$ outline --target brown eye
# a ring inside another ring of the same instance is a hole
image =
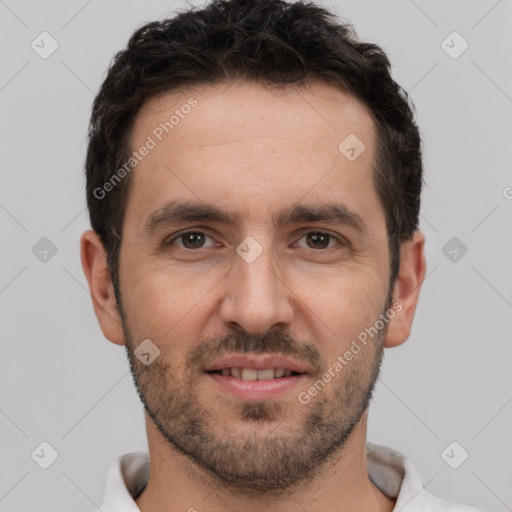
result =
[[[312,231],[300,238],[306,240],[306,247],[312,249],[325,249],[330,248],[335,246],[330,243],[332,242],[337,242],[339,245],[340,243],[339,239],[330,234],[323,232],[316,232]],[[305,245],[300,245],[303,247]]]
[[[322,249],[328,247],[330,239],[330,235],[321,233],[309,233],[306,238],[309,245],[316,249]]]
[[[177,236],[170,241],[169,241],[167,245],[177,245],[180,247],[191,250],[204,248],[205,240],[211,237],[201,232],[188,231],[190,232],[183,233]],[[181,241],[181,244],[174,243],[178,240]]]

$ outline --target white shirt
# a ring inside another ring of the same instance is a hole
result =
[[[396,500],[394,511],[399,512],[481,512],[481,510],[462,504],[456,503],[439,498],[424,489],[421,482],[419,473],[413,462],[398,452],[389,448],[367,442],[367,466],[369,478],[387,496]],[[150,458],[146,452],[135,452],[120,456],[113,462],[108,471],[105,494],[102,506],[92,512],[141,512],[134,500],[145,486],[149,477]]]

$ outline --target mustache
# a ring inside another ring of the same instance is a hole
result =
[[[291,334],[274,331],[260,335],[252,335],[246,332],[238,332],[221,337],[199,342],[188,354],[186,366],[194,370],[203,368],[208,364],[221,357],[233,354],[258,354],[265,353],[285,355],[318,369],[325,366],[322,356],[316,347],[309,343],[300,342]]]

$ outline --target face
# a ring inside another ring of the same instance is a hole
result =
[[[277,490],[311,476],[328,456],[339,452],[366,410],[382,356],[383,336],[388,325],[389,271],[390,264],[384,212],[377,197],[372,177],[375,158],[375,125],[367,109],[353,97],[327,84],[315,83],[304,89],[271,90],[252,83],[228,84],[168,95],[148,102],[138,114],[131,140],[132,149],[153,146],[134,169],[123,227],[119,274],[124,338],[137,389],[151,420],[171,448],[185,454],[224,484],[247,489]],[[148,338],[144,349],[147,366],[133,354],[138,345]]]

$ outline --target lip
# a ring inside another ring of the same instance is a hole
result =
[[[307,376],[306,374],[295,375],[268,380],[245,381],[232,376],[226,376],[216,373],[206,373],[205,375],[215,383],[222,389],[243,400],[262,400],[275,399],[280,397],[302,383]]]
[[[235,354],[221,358],[209,365],[204,371],[208,372],[220,370],[224,368],[231,368],[236,367],[260,370],[271,368],[281,368],[290,370],[301,374],[308,373],[307,369],[303,365],[283,356],[272,354],[251,355],[239,354]]]

